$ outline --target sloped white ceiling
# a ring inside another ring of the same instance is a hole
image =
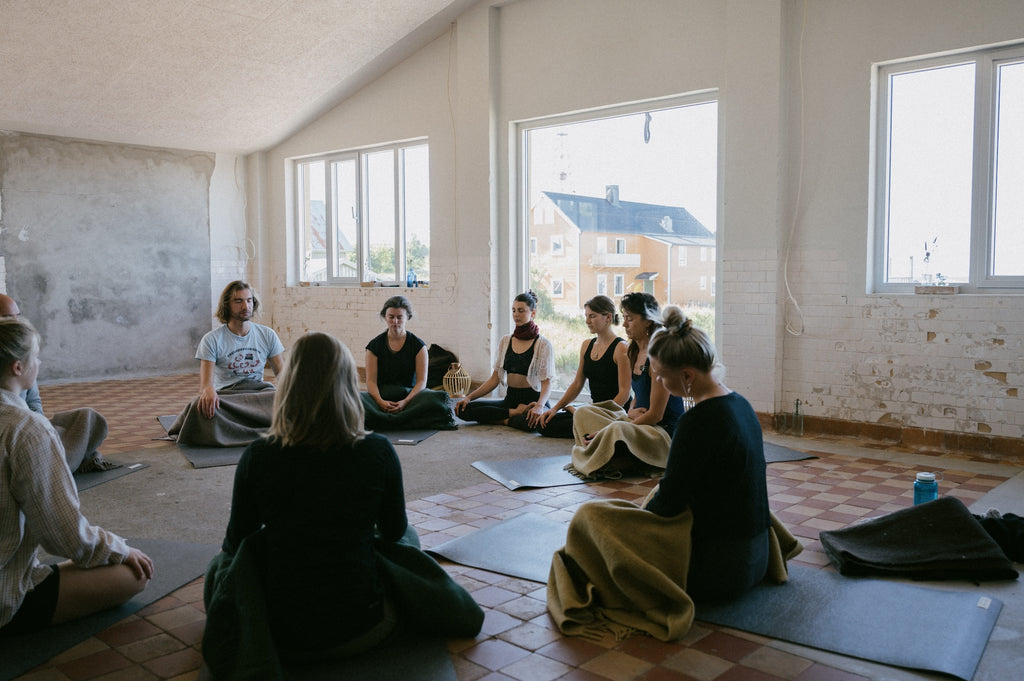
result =
[[[218,152],[247,153],[272,146],[441,33],[472,0],[0,0],[0,130],[6,130],[123,143]]]

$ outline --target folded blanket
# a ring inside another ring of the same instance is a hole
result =
[[[671,439],[666,430],[656,425],[637,425],[629,419],[626,412],[614,401],[611,400],[579,407],[573,415],[573,427],[576,443],[572,449],[572,467],[584,476],[589,476],[611,462],[618,448],[624,447],[635,458],[650,466],[662,469],[666,466]],[[593,439],[585,446],[580,443],[583,434],[593,435]]]
[[[1016,579],[1018,574],[1003,551],[958,498],[943,497],[936,500],[894,512],[882,517],[838,530],[820,532],[820,540],[831,561],[842,575],[889,575],[926,580],[965,579],[976,581]]]
[[[454,419],[452,401],[444,391],[426,389],[420,391],[401,412],[389,413],[382,410],[367,391],[360,392],[365,414],[365,425],[368,430],[384,432],[398,430],[453,430],[457,428]],[[397,401],[403,399],[408,393],[410,389],[399,386],[380,386],[380,392],[383,399]]]
[[[694,618],[694,603],[685,590],[690,557],[692,514],[689,510],[670,518],[657,515],[627,501],[604,500],[582,504],[570,524],[565,546],[553,555],[547,591],[548,610],[564,634],[596,638],[608,631],[619,638],[641,631],[663,641],[679,639],[689,631]],[[803,548],[773,515],[770,535],[770,558],[766,579],[780,584],[788,580],[786,560],[798,554]]]
[[[275,387],[270,383],[247,381],[217,392],[220,404],[213,418],[207,418],[200,413],[197,405],[198,397],[193,399],[178,416],[168,431],[168,435],[174,437],[178,443],[197,446],[221,446],[225,447],[244,446],[265,435],[271,423]]]

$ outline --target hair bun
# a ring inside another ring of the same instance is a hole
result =
[[[539,300],[538,295],[534,292],[532,288],[528,289],[527,294],[533,299],[535,303],[540,301]]]
[[[662,317],[663,319],[663,324],[667,331],[681,335],[687,333],[692,327],[692,322],[678,306],[674,305],[670,305],[663,309]]]

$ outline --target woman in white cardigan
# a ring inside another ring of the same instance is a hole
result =
[[[551,389],[551,380],[555,373],[553,349],[550,341],[540,334],[536,321],[537,295],[532,290],[515,296],[512,307],[512,317],[516,327],[514,333],[502,338],[492,374],[482,385],[456,403],[456,414],[464,420],[482,423],[509,425],[524,430],[531,430],[537,425],[548,406],[547,402]],[[507,385],[504,399],[477,399],[489,394],[500,385]]]

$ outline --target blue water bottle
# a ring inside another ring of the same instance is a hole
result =
[[[415,271],[410,268],[407,272],[407,287],[416,287],[418,282],[417,279],[417,275]]]
[[[914,485],[914,505],[918,505],[924,503],[937,499],[938,493],[938,485],[935,473],[931,472],[920,472],[916,474],[916,479]]]

